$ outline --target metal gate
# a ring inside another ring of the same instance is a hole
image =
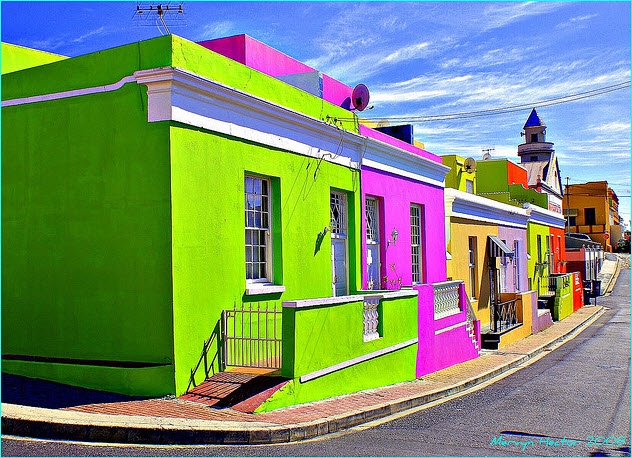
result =
[[[240,309],[236,305],[233,310],[223,310],[222,315],[222,328],[224,353],[224,366],[232,366],[281,369],[281,321],[282,311],[278,309],[276,304],[270,305],[266,302],[265,304],[253,303],[242,304]]]

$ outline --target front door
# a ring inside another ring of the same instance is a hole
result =
[[[348,290],[347,249],[347,202],[345,194],[338,192],[332,191],[330,201],[332,253],[332,288],[334,296],[343,296],[348,294]]]

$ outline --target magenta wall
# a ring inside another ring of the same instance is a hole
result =
[[[238,35],[229,37],[199,42],[199,45],[230,58],[249,67],[273,77],[305,73],[316,72],[315,69],[247,35]],[[338,106],[349,108],[351,103],[352,88],[322,73],[323,85],[323,99]]]
[[[198,44],[202,46],[232,59],[258,71],[274,77],[292,74],[311,72],[316,70],[253,38],[246,35],[237,35],[235,36],[200,42]]]
[[[380,204],[381,228],[381,249],[380,258],[382,265],[382,276],[388,276],[390,280],[397,276],[401,276],[402,286],[412,286],[412,258],[411,253],[410,204],[419,204],[423,209],[423,217],[422,228],[424,244],[424,254],[423,267],[425,274],[424,284],[446,281],[446,269],[443,188],[423,183],[366,167],[361,170],[363,223],[362,228],[362,288],[367,288],[366,237],[366,197],[377,197]],[[387,242],[394,228],[398,233],[397,244],[388,246]],[[395,264],[395,271],[390,267]]]
[[[459,326],[447,331],[435,335],[435,331],[440,331],[453,325],[465,322],[467,318],[464,283],[462,283],[459,290],[461,301],[461,313],[437,320],[434,319],[434,289],[432,285],[422,285],[413,288],[419,291],[418,347],[416,369],[416,378],[480,356],[465,326]],[[480,349],[480,328],[477,328],[477,342]]]

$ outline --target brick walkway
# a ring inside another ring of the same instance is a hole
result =
[[[369,411],[397,401],[403,403],[407,400],[427,396],[432,399],[433,394],[438,394],[437,398],[443,396],[446,391],[462,385],[465,380],[474,384],[489,376],[513,368],[542,351],[552,342],[567,334],[596,314],[602,307],[584,307],[565,319],[538,333],[504,347],[497,351],[486,353],[478,358],[456,365],[426,376],[419,380],[356,393],[335,398],[259,414],[246,413],[235,408],[216,409],[200,403],[180,398],[166,399],[137,400],[120,402],[110,402],[67,407],[62,410],[111,415],[126,415],[223,421],[266,423],[280,425],[286,425],[307,422],[357,411]]]
[[[492,379],[496,376],[520,366],[558,342],[565,340],[601,311],[604,307],[584,307],[565,319],[534,335],[494,351],[485,351],[480,357],[409,382],[259,414],[248,413],[257,402],[248,399],[229,408],[219,408],[180,398],[140,399],[82,389],[44,381],[29,381],[24,385],[16,384],[16,377],[3,374],[2,430],[4,435],[84,441],[150,444],[261,444],[284,443],[318,437],[422,406]],[[242,376],[224,375],[229,384]]]

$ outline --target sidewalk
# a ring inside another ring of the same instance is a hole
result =
[[[606,258],[597,277],[597,279],[601,281],[602,295],[606,295],[610,294],[615,284],[621,269],[621,265],[622,263],[615,254],[608,253],[608,256],[613,256],[617,258],[617,260],[608,259]]]
[[[478,358],[423,377],[419,380],[353,394],[261,414],[249,414],[230,409],[213,409],[199,403],[177,399],[134,400],[126,402],[107,402],[52,409],[2,403],[2,435],[103,442],[163,444],[262,444],[292,442],[332,433],[408,410],[465,390],[520,366],[559,343],[572,337],[603,312],[603,307],[586,306],[565,319],[538,333],[495,351],[486,351]]]

